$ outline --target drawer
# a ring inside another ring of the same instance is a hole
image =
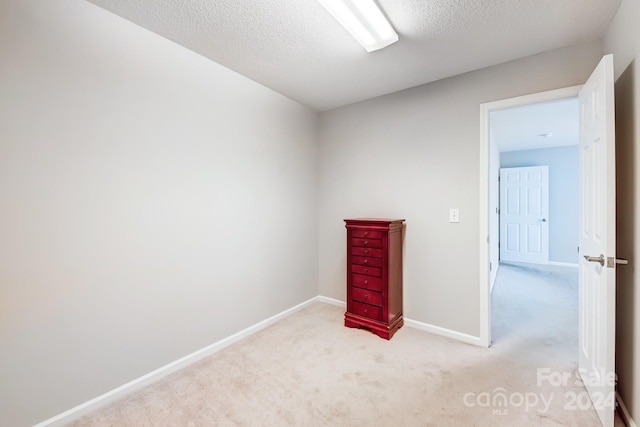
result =
[[[362,238],[377,239],[381,239],[382,237],[382,232],[380,231],[375,231],[364,229],[355,229],[351,232],[352,234],[350,235],[354,238]]]
[[[351,287],[351,300],[357,301],[380,307],[382,306],[382,293],[356,287]]]
[[[352,238],[351,241],[352,246],[364,247],[377,248],[381,248],[382,246],[382,240],[378,239],[358,238]]]
[[[377,249],[373,248],[363,247],[352,246],[351,248],[351,252],[353,255],[357,255],[361,256],[370,257],[382,258],[382,253],[383,253],[382,249]]]
[[[364,288],[372,290],[381,291],[382,289],[382,279],[374,277],[355,274],[352,274],[352,285],[358,287]]]
[[[378,307],[367,304],[361,303],[354,301],[351,302],[352,311],[354,314],[365,317],[371,319],[381,321],[382,319],[382,311],[381,307]]]
[[[366,257],[352,256],[351,259],[353,264],[355,264],[375,267],[382,268],[382,260],[377,258],[370,258]]]
[[[352,264],[351,271],[354,273],[363,274],[365,275],[381,277],[382,275],[382,270],[383,269],[374,267]]]

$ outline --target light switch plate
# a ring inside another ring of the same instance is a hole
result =
[[[449,222],[452,223],[458,223],[460,222],[459,213],[459,209],[457,208],[451,208],[449,211]]]

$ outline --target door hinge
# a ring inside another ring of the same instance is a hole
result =
[[[492,264],[490,261],[490,271],[492,271]]]

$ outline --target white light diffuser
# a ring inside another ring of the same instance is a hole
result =
[[[334,17],[369,53],[383,48],[399,40],[398,36],[379,8],[374,0],[318,0]]]

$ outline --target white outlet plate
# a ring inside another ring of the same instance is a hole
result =
[[[449,222],[452,223],[459,223],[460,221],[459,213],[459,209],[457,208],[451,208],[449,211]]]

